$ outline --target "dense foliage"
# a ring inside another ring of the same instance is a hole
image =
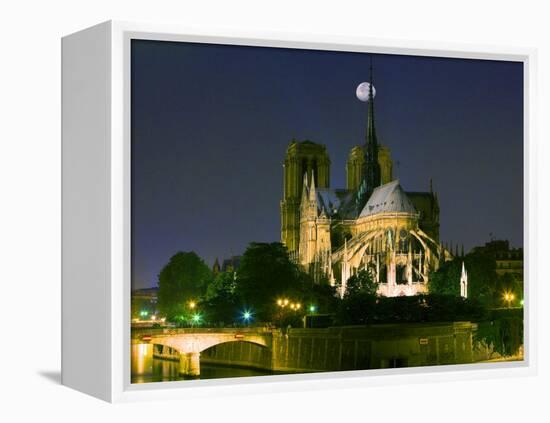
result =
[[[225,326],[232,325],[240,320],[242,312],[240,312],[240,302],[235,293],[236,287],[236,281],[235,272],[219,272],[208,286],[204,297],[200,304],[200,309],[203,310],[205,322],[212,326]]]
[[[451,261],[442,264],[438,271],[430,273],[429,291],[431,294],[456,296],[460,295],[460,279],[462,267],[462,263],[464,263],[468,276],[468,298],[475,298],[482,304],[488,307],[493,307],[498,303],[499,287],[498,279],[495,268],[495,260],[488,255],[475,253],[477,254],[470,254],[464,257],[458,257]]]
[[[311,284],[308,275],[301,271],[289,258],[286,248],[280,243],[251,243],[244,254],[237,272],[236,294],[244,307],[253,308],[257,319],[267,321],[278,311],[277,299],[288,298],[296,302],[303,301],[304,287]]]
[[[517,308],[515,309],[503,309],[491,311],[487,319],[478,323],[478,328],[474,335],[476,343],[479,342],[493,352],[505,356],[517,355],[522,344],[524,338],[523,315],[523,309]]]
[[[359,293],[355,295],[345,296],[341,302],[336,315],[336,324],[345,325],[384,323],[404,323],[473,320],[483,319],[486,315],[486,309],[476,301],[466,300],[460,297],[448,295],[427,295],[395,297],[378,297],[364,293]]]
[[[170,258],[169,262],[161,271],[159,275],[158,310],[170,321],[181,320],[181,316],[188,312],[187,307],[190,301],[196,301],[203,296],[206,291],[207,286],[212,279],[212,274],[209,268],[197,254],[193,252],[179,252]]]
[[[359,294],[363,294],[367,295],[372,296],[376,295],[378,284],[374,280],[372,272],[370,269],[362,269],[353,275],[349,278],[346,284],[346,296],[353,296]]]

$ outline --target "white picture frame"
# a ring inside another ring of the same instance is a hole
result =
[[[535,166],[536,142],[534,135],[536,54],[534,50],[520,48],[406,41],[284,33],[248,32],[109,21],[65,37],[62,41],[62,280],[62,384],[110,402],[165,399],[172,398],[185,399],[202,396],[379,385],[534,375],[536,371],[536,293],[535,254],[537,217],[536,198],[537,175]],[[525,338],[524,361],[411,368],[271,376],[249,378],[161,382],[136,385],[130,383],[130,56],[130,42],[133,38],[170,41],[398,54],[480,59],[521,61],[524,65],[524,192]]]

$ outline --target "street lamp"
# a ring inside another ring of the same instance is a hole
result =
[[[250,311],[246,310],[242,313],[242,318],[246,325],[247,325],[252,318],[252,313]]]
[[[287,298],[281,298],[276,300],[277,305],[281,308],[286,308],[287,306],[291,309],[295,311],[299,310],[302,306],[301,303],[297,302],[296,303],[292,302]]]
[[[200,314],[199,313],[195,313],[192,317],[192,327],[195,324],[200,324],[202,318]]]
[[[510,308],[511,304],[511,302],[515,299],[515,295],[513,293],[509,292],[505,292],[504,297],[504,299],[507,303],[507,307]]]
[[[312,314],[316,312],[316,306],[314,305],[310,305],[309,308],[309,312]]]
[[[196,302],[194,301],[190,301],[188,304],[189,308],[193,310],[193,308],[194,310],[196,306]]]
[[[299,310],[301,308],[301,304],[299,303],[291,303],[290,306],[291,309],[295,311]]]

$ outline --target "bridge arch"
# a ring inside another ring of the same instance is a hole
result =
[[[235,342],[244,342],[257,345],[266,348],[271,349],[272,339],[271,333],[265,333],[261,332],[257,333],[249,332],[242,333],[236,332],[226,332],[216,333],[212,332],[200,333],[193,332],[191,333],[167,334],[158,335],[151,338],[150,342],[153,346],[160,345],[171,348],[179,353],[179,360],[180,364],[179,369],[180,374],[195,376],[200,375],[200,353],[205,350],[217,345]],[[159,358],[165,358],[160,355]]]

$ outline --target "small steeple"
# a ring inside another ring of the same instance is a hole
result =
[[[461,297],[466,298],[468,298],[468,279],[467,270],[466,272],[464,261],[462,263],[462,268],[460,280]]]
[[[313,174],[312,174],[310,187],[309,190],[309,197],[310,201],[315,201],[317,200],[316,196],[315,179]]]

